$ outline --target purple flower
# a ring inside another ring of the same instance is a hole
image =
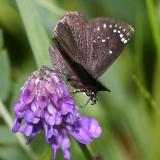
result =
[[[14,133],[19,132],[23,132],[23,134],[29,138],[28,142],[30,142],[33,138],[44,130],[45,134],[46,142],[51,145],[54,151],[54,160],[56,159],[56,154],[58,149],[61,148],[65,159],[69,160],[71,155],[69,150],[71,143],[69,137],[69,135],[73,136],[77,141],[83,144],[90,144],[93,140],[101,135],[101,129],[98,122],[95,119],[83,116],[79,113],[76,105],[62,79],[61,80],[56,71],[52,70],[45,66],[43,66],[38,70],[34,72],[25,84],[21,90],[18,102],[15,103],[13,107],[15,112],[15,117],[14,124],[12,129]]]

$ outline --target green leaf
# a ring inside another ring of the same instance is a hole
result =
[[[133,22],[133,21],[135,17],[135,11],[136,5],[135,1],[129,0],[118,1],[116,0],[101,0],[100,3],[101,1],[103,5],[104,3],[104,7],[105,7],[109,10],[107,10],[111,15],[111,16],[115,18],[119,18],[125,20],[130,23]],[[140,1],[136,4],[140,4],[141,3]]]
[[[39,66],[50,63],[48,51],[49,45],[50,44],[49,39],[44,28],[39,15],[34,5],[33,1],[29,0],[21,1],[23,0],[16,0],[19,11],[26,30],[26,33],[28,37],[37,65],[38,66]]]
[[[1,29],[0,32],[0,48],[2,48],[4,43],[3,40],[3,34]]]
[[[16,136],[20,145],[24,151],[29,155],[32,160],[36,160],[38,159],[34,152],[32,150],[30,146],[29,147],[29,144],[27,148],[25,144],[26,140],[23,135],[19,134],[16,135]],[[13,122],[11,117],[7,110],[5,105],[0,101],[0,113],[4,121],[9,128],[13,128],[12,127]],[[1,152],[0,154],[1,156]]]
[[[29,160],[31,158],[27,158],[27,156],[19,149],[14,146],[10,146],[12,147],[0,147],[0,158],[2,158],[4,160],[23,160],[21,159],[25,160]]]
[[[7,0],[3,1],[5,0],[0,0],[0,26],[3,27],[3,31],[4,30],[15,36],[15,35],[19,35],[20,37],[20,33],[22,32],[22,25],[17,11],[15,7],[15,1]]]
[[[160,34],[158,18],[156,14],[157,14],[156,12],[156,8],[153,1],[151,0],[145,0],[148,13],[150,24],[152,29],[151,32],[152,30],[152,35],[154,39],[155,46],[157,53],[157,57],[156,62],[154,75],[153,92],[154,96],[157,101],[159,101],[160,94],[159,89],[160,91],[160,86],[159,84],[160,80],[160,76],[159,72],[160,68]]]
[[[1,125],[0,129],[0,133],[1,137],[2,137],[4,138],[0,138],[0,144],[4,145],[13,144],[17,142],[17,140],[13,133],[12,132],[8,127],[4,126]]]
[[[10,66],[9,59],[8,55],[7,50],[2,48],[3,44],[2,32],[0,30],[0,47],[1,45],[0,52],[0,99],[4,100],[5,99],[7,98],[9,92],[10,86]]]

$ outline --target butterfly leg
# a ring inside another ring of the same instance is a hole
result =
[[[81,106],[77,106],[79,107],[79,110],[82,114],[83,108],[87,106],[91,99],[90,97],[85,104]]]
[[[69,93],[73,94],[85,92],[85,90],[73,89],[74,90]]]
[[[86,90],[85,92],[88,97],[90,98],[88,99],[92,101],[91,105],[94,105],[95,104],[97,100],[96,96],[96,92],[91,90]]]

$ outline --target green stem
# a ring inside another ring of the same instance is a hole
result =
[[[83,144],[78,142],[79,145],[81,149],[87,160],[92,160],[93,159],[93,155],[92,154],[89,150],[86,145]]]
[[[26,142],[26,140],[24,136],[20,134],[17,134],[16,136],[20,145],[22,148],[29,156],[32,160],[36,160],[38,159],[35,154],[35,152],[34,154],[30,146],[28,144],[27,148],[25,144]],[[7,125],[11,130],[12,127],[13,121],[11,117],[6,108],[2,102],[1,100],[0,103],[0,112],[1,116]]]
[[[154,1],[152,0],[146,0],[146,4],[148,12],[149,19],[152,30],[151,30],[153,33],[153,37],[155,42],[155,46],[157,51],[158,56],[160,59],[160,44],[159,46],[160,42],[160,33],[158,24],[158,20],[156,14],[156,8],[154,6]]]
[[[99,155],[93,155],[93,153],[91,153],[91,152],[86,145],[78,142],[79,145],[81,149],[87,160],[102,160],[101,156]]]
[[[156,65],[155,66],[153,85],[153,92],[155,100],[159,101],[159,95],[160,97],[159,91],[160,87],[159,86],[160,76],[159,72],[160,66],[160,34],[159,25],[157,17],[158,17],[156,11],[156,7],[154,5],[154,1],[152,0],[146,0],[146,4],[148,12],[149,19],[152,30],[151,31],[153,32],[153,36],[155,44],[155,46],[157,53]]]
[[[141,82],[136,75],[133,75],[132,78],[136,84],[140,92],[144,97],[150,104],[155,110],[156,108],[156,111],[160,112],[159,106],[155,100],[154,100],[152,96],[145,88],[142,84]]]

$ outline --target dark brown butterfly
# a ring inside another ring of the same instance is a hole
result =
[[[56,26],[54,30],[53,40],[55,44],[56,48],[50,48],[50,53],[54,64],[67,76],[67,80],[71,83],[72,86],[80,91],[86,92],[87,97],[88,95],[94,104],[96,101],[96,93],[99,91],[110,91],[105,86],[100,83],[97,79],[115,60],[120,54],[126,45],[129,41],[134,31],[132,27],[126,23],[108,18],[96,18],[89,21],[83,16],[76,12],[69,12],[63,16]]]

